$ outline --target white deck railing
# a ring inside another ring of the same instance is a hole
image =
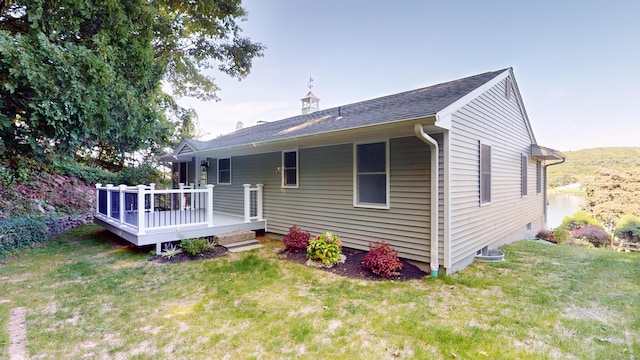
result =
[[[96,207],[95,216],[128,231],[139,235],[145,233],[147,229],[176,228],[187,225],[199,225],[209,227],[214,227],[214,210],[213,185],[206,185],[206,189],[196,189],[193,184],[189,185],[180,184],[180,189],[157,190],[155,184],[131,186],[123,185],[115,186],[111,184],[106,185],[96,184]],[[263,219],[262,201],[263,185],[258,183],[254,188],[249,184],[244,184],[244,223]]]

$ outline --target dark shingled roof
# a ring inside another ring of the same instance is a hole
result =
[[[188,144],[196,150],[211,150],[286,139],[379,124],[414,118],[432,116],[508,69],[503,69],[414,90],[319,111],[250,127],[207,141],[188,140]]]

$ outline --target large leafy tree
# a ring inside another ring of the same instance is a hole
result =
[[[213,79],[204,72],[216,64],[220,71],[239,78],[248,75],[253,57],[262,55],[263,46],[242,37],[238,22],[246,17],[239,0],[194,1],[148,0],[34,0],[12,1],[0,0],[0,153],[6,156],[30,155],[39,156],[54,151],[60,154],[72,156],[81,153],[98,154],[112,162],[123,162],[126,153],[143,150],[156,151],[192,130],[193,112],[177,106],[173,98],[161,91],[161,82],[164,78],[173,86],[173,94],[193,96],[207,100],[216,98],[217,89]]]
[[[586,208],[591,211],[595,218],[601,221],[612,229],[616,223],[623,215],[627,214],[640,215],[640,173],[633,171],[627,171],[623,172],[609,169],[600,169],[590,177],[584,181],[583,186],[586,190],[587,196],[587,201]]]

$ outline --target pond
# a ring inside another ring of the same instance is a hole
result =
[[[554,228],[560,225],[564,217],[573,214],[582,209],[582,205],[586,202],[586,197],[583,195],[568,193],[563,193],[555,191],[548,192],[547,221],[548,228]]]

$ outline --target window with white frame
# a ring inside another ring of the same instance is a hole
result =
[[[487,204],[491,202],[491,146],[486,144],[481,143],[480,146],[480,204]]]
[[[389,154],[388,141],[381,142],[360,144],[355,144],[354,158],[354,183],[355,187],[354,198],[354,205],[357,206],[381,208],[389,208]]]
[[[291,150],[289,151],[282,151],[282,186],[287,187],[298,188],[298,150]]]
[[[522,154],[524,155],[521,155],[521,196],[527,196],[528,194],[528,159],[527,155]]]
[[[218,168],[217,175],[218,173],[217,184],[231,184],[231,158],[218,158],[217,161]]]

